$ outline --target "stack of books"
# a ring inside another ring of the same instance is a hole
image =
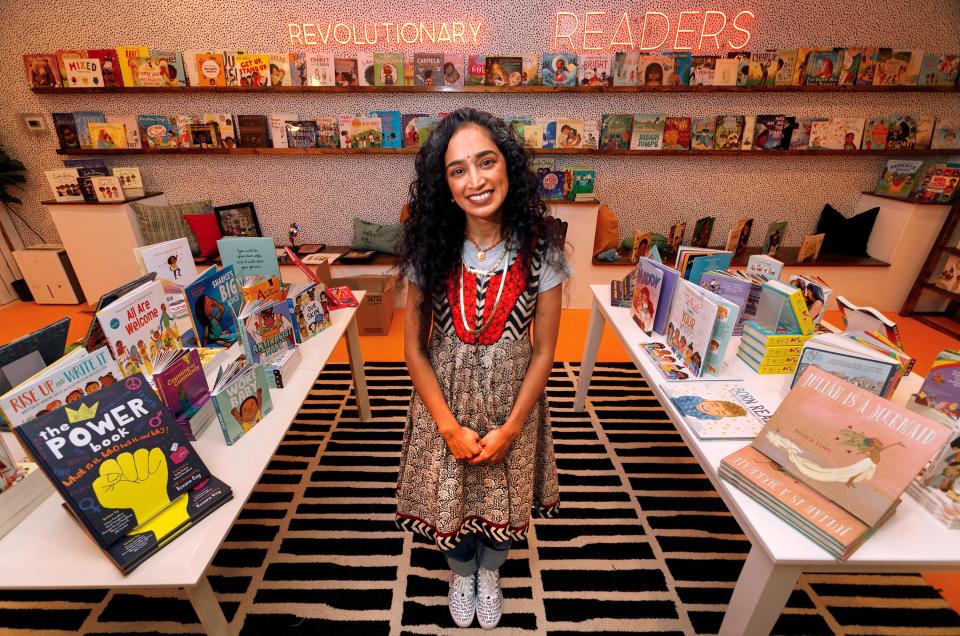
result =
[[[632,301],[635,284],[635,273],[631,272],[621,280],[617,279],[611,281],[611,306],[618,307],[630,308],[632,305]]]
[[[719,474],[836,558],[845,560],[895,511],[903,493],[925,465],[941,451],[951,438],[951,428],[917,415],[893,403],[810,365],[750,446],[737,451],[722,460]]]
[[[742,340],[737,354],[742,361],[759,374],[781,374],[794,373],[800,360],[800,349],[816,329],[800,289],[776,280],[769,280],[763,284],[761,296],[755,319],[744,323]]]

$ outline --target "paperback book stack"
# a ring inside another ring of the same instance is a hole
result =
[[[895,511],[903,492],[926,464],[937,455],[950,438],[951,429],[941,423],[923,418],[893,403],[812,366],[808,368],[752,443],[723,459],[718,473],[836,558],[845,560]]]
[[[158,359],[153,372],[153,383],[161,400],[174,417],[187,439],[195,441],[197,436],[204,431],[214,417],[214,412],[210,399],[210,393],[200,355],[196,349],[163,352]]]
[[[85,532],[125,575],[231,498],[232,489],[212,475],[142,374],[136,373],[125,379],[49,412],[16,428],[15,434],[32,454],[64,500],[64,508],[78,521],[78,532]]]
[[[797,288],[777,280],[770,280],[764,283],[755,319],[744,323],[743,334],[737,354],[742,361],[759,374],[781,374],[794,373],[800,360],[800,348],[815,330],[815,326],[811,318],[801,291]]]

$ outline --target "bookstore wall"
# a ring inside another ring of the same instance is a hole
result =
[[[57,4],[55,13],[25,0],[4,1],[4,19],[0,25],[0,74],[5,79],[0,99],[0,146],[28,167],[28,186],[21,215],[51,243],[58,239],[41,200],[51,197],[43,171],[63,166],[55,134],[29,133],[19,119],[21,114],[59,112],[99,110],[109,113],[288,113],[330,115],[386,110],[414,113],[447,112],[468,104],[501,115],[596,118],[605,113],[658,113],[686,115],[786,113],[796,115],[867,117],[908,111],[960,119],[960,101],[955,93],[730,92],[648,93],[282,93],[34,94],[25,81],[22,54],[32,52],[131,45],[172,50],[233,48],[259,52],[291,50],[287,23],[343,21],[349,23],[483,21],[477,42],[443,47],[444,52],[456,54],[546,52],[553,49],[554,12],[606,11],[607,41],[622,12],[662,11],[674,23],[682,10],[719,10],[731,16],[746,8],[754,13],[748,51],[803,46],[881,46],[955,53],[960,36],[954,0],[929,0],[879,5],[871,0],[738,3],[714,0],[709,5],[660,2],[606,4],[580,0],[548,5],[533,0],[473,2],[467,7],[400,0],[369,0],[365,3],[268,0],[237,0],[227,3],[76,1]],[[596,168],[598,197],[619,215],[624,232],[634,227],[665,233],[673,223],[710,214],[718,217],[714,236],[725,236],[738,217],[751,216],[760,229],[775,220],[790,219],[786,245],[796,245],[813,230],[823,204],[829,203],[848,216],[854,213],[861,191],[874,188],[886,159],[881,156],[691,156],[556,156],[558,166],[587,164]],[[413,172],[413,155],[182,155],[135,155],[107,158],[108,165],[140,166],[147,189],[163,191],[173,203],[210,199],[217,205],[253,200],[264,233],[284,242],[291,221],[302,224],[302,240],[349,244],[354,216],[382,223],[395,222]],[[371,50],[413,53],[439,49],[434,45],[381,43]],[[359,47],[323,46],[315,49],[354,56]],[[18,224],[27,244],[39,240]],[[751,243],[762,243],[763,232],[754,232]]]

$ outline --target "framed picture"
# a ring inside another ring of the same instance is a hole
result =
[[[213,207],[222,236],[227,237],[258,237],[263,235],[256,215],[254,204],[250,202]]]

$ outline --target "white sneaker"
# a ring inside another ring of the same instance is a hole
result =
[[[475,582],[475,576],[464,577],[454,573],[449,589],[448,602],[451,615],[455,623],[460,627],[471,627],[476,610],[477,600]]]
[[[502,615],[502,607],[503,595],[500,587],[498,571],[488,570],[481,567],[477,574],[477,591],[476,612],[479,624],[485,629],[491,629],[496,627]]]

